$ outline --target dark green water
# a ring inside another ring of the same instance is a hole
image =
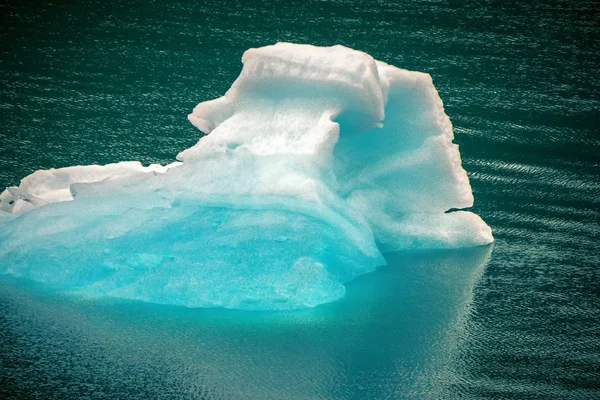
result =
[[[496,239],[493,249],[389,256],[390,266],[351,283],[345,300],[298,313],[247,313],[219,310],[195,310],[118,302],[84,302],[3,278],[0,282],[0,398],[35,398],[364,399],[600,399],[600,110],[600,3],[593,1],[459,1],[386,2],[300,1],[163,2],[146,0],[115,2],[0,3],[0,187],[18,183],[20,178],[40,168],[130,160],[169,162],[177,152],[194,144],[200,134],[185,118],[198,102],[222,95],[240,71],[243,50],[284,40],[330,46],[338,43],[368,52],[376,58],[401,67],[431,73],[447,109],[475,193],[475,210],[493,228]]]

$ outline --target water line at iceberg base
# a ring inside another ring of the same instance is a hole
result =
[[[389,266],[349,282],[344,300],[292,312],[232,310],[217,308],[190,308],[105,298],[98,299],[58,296],[44,285],[26,282],[7,276],[0,281],[0,310],[14,342],[23,343],[9,354],[15,359],[43,361],[13,373],[33,388],[41,381],[56,382],[58,391],[68,381],[73,393],[89,394],[91,385],[106,393],[127,393],[127,388],[136,396],[151,398],[157,393],[173,392],[184,398],[197,398],[206,393],[215,399],[336,399],[355,398],[446,399],[454,396],[447,393],[449,386],[465,379],[459,355],[461,347],[472,332],[471,317],[474,290],[489,260],[492,245],[472,248],[419,252],[405,251],[385,254]],[[81,368],[82,360],[94,359]],[[57,370],[47,365],[62,365]]]
[[[475,214],[467,211],[445,212],[473,206],[472,191],[453,138],[452,126],[429,74],[403,70],[373,59],[367,54],[340,46],[326,48],[285,43],[245,51],[241,74],[223,97],[198,104],[188,119],[206,135],[194,146],[181,152],[173,164],[143,166],[138,162],[124,162],[102,166],[81,166],[37,171],[23,179],[18,187],[7,188],[0,196],[0,273],[27,278],[60,290],[93,297],[105,296],[192,307],[219,307],[254,310],[280,310],[312,307],[344,297],[346,283],[387,263],[382,254],[400,250],[465,248],[492,243],[491,229]]]

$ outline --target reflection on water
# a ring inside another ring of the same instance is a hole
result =
[[[290,312],[253,312],[216,309],[193,309],[118,301],[89,301],[61,295],[5,277],[0,278],[0,376],[8,377],[0,392],[31,396],[36,393],[44,398],[77,398],[95,393],[95,398],[155,398],[158,392],[166,397],[220,399],[225,398],[286,399],[441,398],[448,385],[457,379],[453,367],[453,357],[468,324],[473,291],[490,257],[491,246],[466,250],[429,253],[395,253],[387,256],[389,266],[350,282],[345,299],[312,309]]]

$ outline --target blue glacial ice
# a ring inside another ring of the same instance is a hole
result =
[[[386,263],[381,252],[411,249],[459,248],[483,245],[493,242],[490,228],[475,214],[467,211],[445,212],[472,206],[474,200],[467,175],[462,167],[458,146],[454,144],[452,126],[429,75],[400,69],[376,60],[365,53],[341,46],[327,47],[281,43],[244,52],[242,73],[223,97],[198,104],[188,119],[206,135],[177,156],[178,161],[165,166],[153,164],[145,168],[137,161],[36,171],[22,180],[20,186],[7,188],[0,197],[0,273],[24,277],[64,291],[87,296],[104,296],[195,307],[277,310],[311,307],[344,297],[345,283]]]

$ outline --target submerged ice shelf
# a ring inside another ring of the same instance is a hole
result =
[[[483,245],[493,241],[490,228],[476,215],[467,211],[445,212],[450,209],[462,209],[473,205],[471,188],[453,140],[452,126],[428,74],[403,70],[373,59],[367,54],[340,46],[327,48],[281,43],[244,52],[242,73],[223,97],[198,104],[188,119],[207,135],[177,156],[179,161],[165,166],[125,162],[101,166],[83,166],[37,171],[0,194],[0,272],[25,277],[60,289],[89,296],[108,296],[195,307],[220,307],[244,309],[290,309],[310,307],[344,297],[344,283],[385,263],[382,252],[406,249],[456,248]]]

